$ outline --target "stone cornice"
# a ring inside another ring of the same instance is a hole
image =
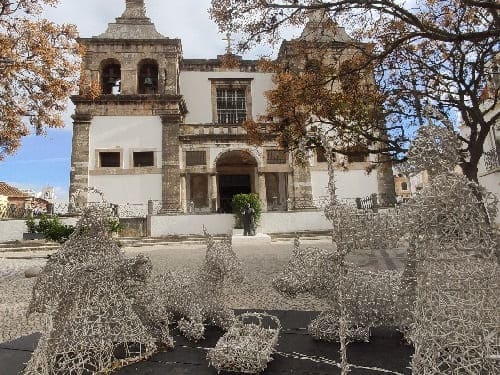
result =
[[[92,114],[88,113],[76,113],[70,116],[72,118],[74,123],[80,123],[87,122],[91,122],[92,118],[93,118]]]
[[[124,104],[133,103],[158,103],[156,104],[179,102],[184,102],[183,95],[172,95],[168,94],[158,95],[143,95],[133,94],[131,95],[102,95],[94,99],[90,98],[86,96],[79,95],[75,95],[71,96],[71,100],[75,105],[80,104],[101,104],[106,105],[110,103]]]
[[[76,106],[76,115],[89,114],[93,116],[152,116],[171,115],[183,117],[187,112],[185,101],[181,95],[106,95],[95,99],[91,99],[87,97],[78,95],[70,97],[72,101]]]
[[[173,45],[181,47],[182,44],[180,39],[174,38],[154,39],[130,39],[108,38],[99,38],[93,37],[91,38],[77,38],[77,42],[85,45],[89,44],[100,45],[119,44],[140,45],[148,44],[167,45]]]

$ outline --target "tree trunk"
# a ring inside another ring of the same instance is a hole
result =
[[[460,165],[464,175],[470,180],[475,182],[479,184],[478,177],[478,170],[477,163],[473,163],[469,161],[470,162],[462,162]]]

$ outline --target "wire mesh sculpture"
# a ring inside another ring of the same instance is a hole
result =
[[[459,142],[448,124],[447,128],[433,125],[430,116],[440,117],[428,107],[429,124],[419,129],[416,139],[410,148],[408,166],[410,171],[416,172],[427,170],[430,176],[429,185],[407,204],[410,233],[409,263],[403,285],[405,289],[400,297],[406,298],[407,316],[410,327],[410,335],[416,349],[412,362],[413,374],[489,374],[500,373],[498,319],[498,309],[500,298],[498,260],[495,251],[498,246],[498,236],[492,224],[497,213],[497,198],[463,176],[452,173],[458,161]]]
[[[344,255],[338,249],[334,251],[313,247],[301,248],[298,237],[294,243],[293,253],[288,263],[278,277],[273,280],[274,287],[282,294],[291,298],[302,293],[309,293],[315,296],[329,301],[330,309],[321,313],[316,319],[311,322],[308,328],[310,334],[317,339],[332,341],[338,341],[341,315],[341,308],[345,308],[348,327],[347,337],[351,341],[369,341],[369,328],[377,326],[386,325],[399,326],[399,318],[397,301],[400,281],[400,273],[396,271],[371,272],[349,263],[344,263]],[[339,279],[343,278],[343,301],[339,300]]]
[[[44,313],[47,317],[47,324],[37,347],[24,372],[25,375],[74,374],[91,374],[102,373],[127,364],[150,356],[156,349],[155,341],[133,307],[133,298],[144,285],[152,269],[150,260],[141,255],[131,259],[125,258],[118,246],[112,239],[109,232],[109,212],[103,209],[85,208],[77,225],[75,231],[56,254],[50,258],[34,286],[28,313]]]
[[[255,374],[265,370],[268,364],[272,359],[272,355],[275,351],[278,341],[281,325],[279,319],[272,315],[265,313],[245,313],[237,316],[235,323],[228,330],[218,341],[215,348],[209,349],[207,355],[210,365],[214,366],[218,371],[228,371]]]
[[[241,265],[231,245],[231,239],[227,237],[221,241],[215,241],[211,235],[204,229],[207,245],[206,256],[203,264],[195,275],[186,275],[179,272],[170,272],[159,276],[154,279],[152,288],[160,293],[159,298],[166,311],[173,316],[178,319],[178,328],[188,339],[197,340],[203,338],[204,330],[204,322],[208,322],[226,330],[234,323],[234,311],[226,306],[226,293],[225,288],[228,282],[241,282],[243,278]]]
[[[415,348],[412,366],[414,374],[489,374],[500,373],[500,353],[498,325],[498,310],[500,299],[498,260],[495,254],[497,237],[487,218],[495,218],[496,200],[490,198],[479,186],[463,177],[449,173],[436,176],[413,202],[412,226],[419,227],[419,236],[414,236],[416,255],[416,297],[411,335]]]

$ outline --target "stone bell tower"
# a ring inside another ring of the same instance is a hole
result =
[[[183,98],[179,93],[179,78],[182,49],[181,40],[164,37],[146,15],[144,0],[126,0],[124,13],[110,24],[105,32],[97,36],[78,39],[86,50],[82,65],[82,81],[79,94],[71,98],[75,105],[72,159],[70,182],[70,195],[80,188],[90,186],[103,190],[105,196],[118,197],[124,186],[130,187],[129,196],[122,195],[117,200],[135,202],[145,199],[162,200],[164,211],[177,212],[180,208],[179,146],[178,142],[179,124],[183,122],[186,110]],[[94,93],[97,86],[99,90],[97,97]]]

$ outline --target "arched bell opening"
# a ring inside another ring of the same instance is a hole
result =
[[[141,61],[138,66],[138,94],[154,94],[158,93],[159,72],[158,63],[154,60],[150,59],[146,59]]]
[[[111,94],[116,95],[121,93],[121,65],[118,60],[114,59],[106,59],[101,64],[101,82],[102,94],[107,95]]]

